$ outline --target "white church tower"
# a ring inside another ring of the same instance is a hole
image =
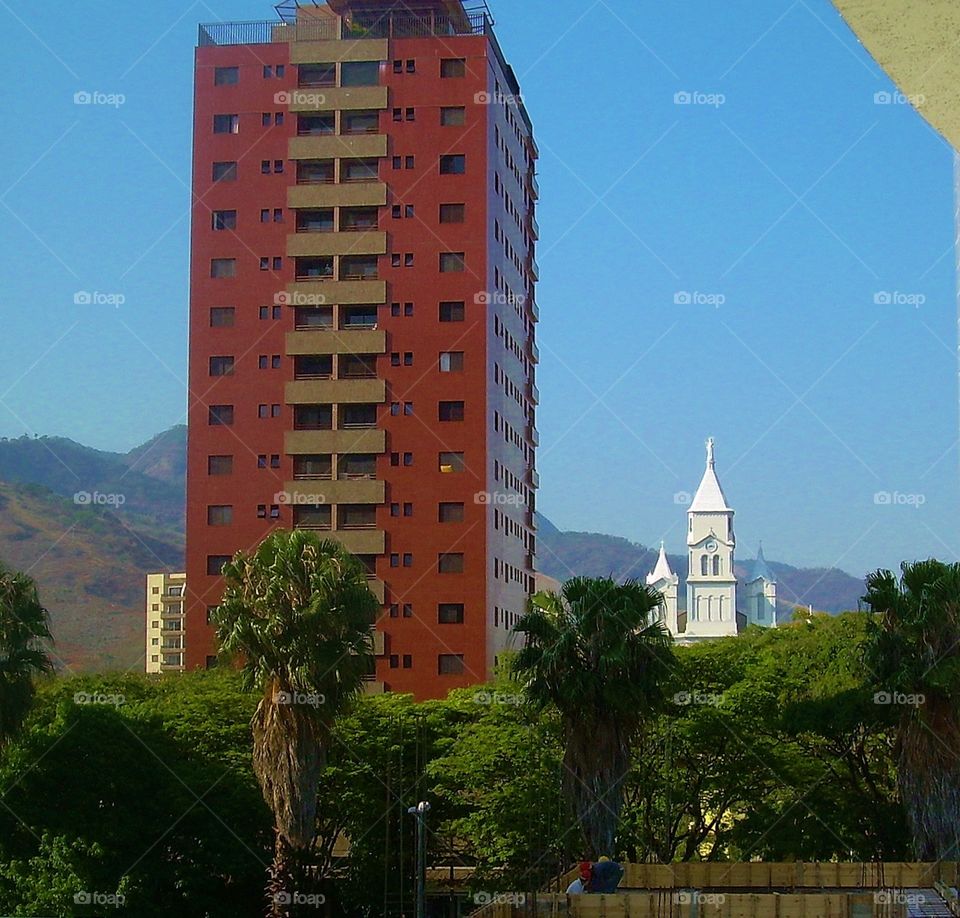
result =
[[[777,588],[776,579],[765,560],[761,543],[753,567],[744,584],[742,595],[741,612],[745,615],[747,624],[754,624],[766,627],[777,627],[776,604]]]
[[[737,583],[734,570],[735,540],[733,524],[734,511],[728,504],[715,470],[714,439],[707,440],[707,460],[705,473],[688,511],[688,531],[689,573],[687,585],[687,618],[685,640],[695,640],[737,635]]]
[[[665,548],[665,544],[661,541],[659,557],[653,572],[647,576],[646,581],[647,585],[658,591],[663,597],[663,602],[660,608],[660,615],[662,623],[675,636],[679,631],[678,618],[679,578],[671,569]]]

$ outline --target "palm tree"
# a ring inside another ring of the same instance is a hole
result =
[[[304,879],[303,865],[315,837],[317,791],[334,720],[353,701],[372,662],[371,630],[380,606],[368,586],[365,569],[338,542],[320,539],[312,533],[283,531],[269,536],[251,556],[240,552],[224,569],[226,588],[215,616],[217,635],[224,654],[239,660],[247,688],[263,693],[253,719],[253,765],[265,799],[274,815],[276,839],[268,893],[271,903],[268,915],[290,915],[288,900],[294,888],[290,881]]]
[[[0,565],[0,747],[6,744],[20,728],[30,708],[34,695],[34,677],[53,670],[49,657],[42,644],[53,639],[48,624],[49,616],[47,610],[41,605],[34,581],[25,574],[11,571]]]
[[[879,571],[869,576],[864,600],[876,617],[871,621],[865,660],[877,679],[876,702],[895,705],[898,716],[896,747],[899,788],[913,836],[916,857],[921,861],[956,860],[960,854],[960,719],[957,712],[960,693],[960,565],[931,560],[903,564],[900,580],[891,571]]]
[[[574,578],[565,583],[560,594],[539,592],[532,598],[530,608],[514,629],[527,640],[515,659],[514,670],[536,708],[556,707],[560,715],[565,743],[563,785],[564,798],[580,827],[588,856],[613,855],[625,777],[630,767],[630,751],[648,716],[664,702],[665,684],[673,661],[672,640],[657,614],[662,598],[658,592],[633,580],[620,584],[611,579]]]

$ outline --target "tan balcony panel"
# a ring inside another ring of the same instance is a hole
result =
[[[300,380],[287,383],[285,389],[286,403],[295,405],[312,404],[330,404],[334,403],[347,404],[381,403],[385,401],[385,382],[380,379],[350,379],[346,380],[334,379]]]
[[[375,629],[372,634],[372,638],[373,652],[375,656],[384,656],[386,653],[386,636],[384,632]]]
[[[378,695],[385,694],[386,689],[384,681],[378,681],[372,680],[363,682],[363,692],[367,695]]]
[[[383,86],[358,87],[345,88],[323,87],[307,87],[289,90],[290,100],[290,110],[296,112],[322,112],[340,110],[366,110],[385,109],[387,105],[387,87]]]
[[[343,136],[334,135],[312,136],[300,136],[289,139],[289,158],[296,160],[301,159],[365,158],[380,158],[387,155],[387,136],[378,134]]]
[[[351,553],[359,555],[368,554],[383,554],[385,550],[385,533],[381,530],[337,530],[330,533],[331,537],[341,542]]]
[[[291,356],[341,354],[382,354],[386,352],[385,331],[373,329],[343,330],[324,329],[313,331],[299,331],[286,333],[286,355]]]
[[[385,206],[387,199],[387,187],[384,183],[371,182],[367,183],[355,183],[327,184],[323,183],[295,185],[288,188],[288,207],[293,208],[320,208],[362,206]]]
[[[380,603],[383,604],[385,600],[385,586],[383,581],[377,578],[368,579],[368,585],[371,591]]]
[[[385,431],[377,429],[354,429],[348,430],[314,431],[288,431],[285,435],[285,453],[292,455],[314,455],[352,453],[368,453],[381,454],[385,452]]]
[[[345,39],[339,40],[293,41],[290,48],[291,62],[295,64],[331,63],[339,61],[368,61],[388,59],[388,44],[386,39]]]
[[[339,255],[380,255],[386,253],[386,233],[374,231],[368,232],[344,232],[318,233],[304,232],[288,235],[287,257]]]
[[[382,504],[385,500],[385,481],[364,479],[346,480],[314,480],[306,479],[286,483],[284,487],[287,494],[294,496],[293,503],[358,504]],[[311,500],[315,495],[317,500]]]
[[[286,286],[290,305],[362,305],[386,303],[386,282],[381,280],[353,281],[320,280],[322,281],[303,281]]]

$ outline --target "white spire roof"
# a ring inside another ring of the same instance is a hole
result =
[[[729,506],[715,471],[714,439],[710,438],[707,442],[707,463],[705,472],[699,487],[689,508],[689,512],[722,513],[733,512]]]
[[[658,561],[652,573],[648,575],[646,579],[648,585],[652,585],[663,580],[669,580],[674,576],[670,566],[663,541],[661,541]]]

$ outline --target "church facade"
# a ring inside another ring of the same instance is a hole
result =
[[[647,579],[647,584],[662,593],[661,617],[665,625],[679,642],[691,642],[735,635],[751,624],[776,628],[776,580],[765,561],[761,547],[746,580],[739,582],[735,572],[735,554],[734,511],[727,501],[716,472],[714,439],[707,441],[706,470],[687,511],[688,576],[686,584],[684,609],[680,607],[680,579],[671,569],[663,543],[656,566]]]

